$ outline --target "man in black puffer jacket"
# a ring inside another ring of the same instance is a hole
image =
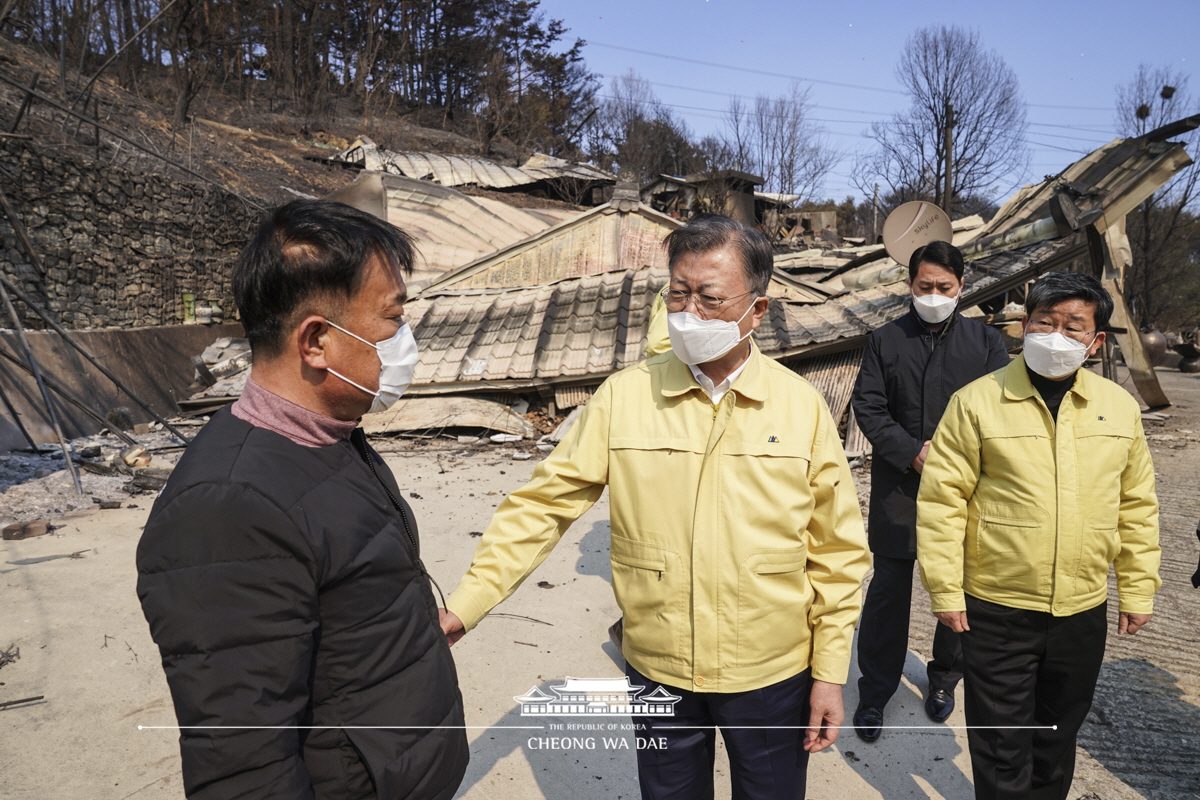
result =
[[[190,798],[230,798],[430,800],[452,797],[464,775],[468,756],[457,676],[420,555],[416,523],[389,470],[356,426],[363,413],[393,403],[410,381],[417,350],[403,317],[403,274],[411,271],[413,252],[408,236],[376,218],[338,203],[298,200],[271,213],[239,260],[234,276],[234,294],[256,359],[244,394],[230,409],[220,411],[191,443],[152,511],[137,552],[138,594],[163,661],[179,724],[185,791]]]

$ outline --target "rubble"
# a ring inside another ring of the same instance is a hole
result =
[[[144,467],[148,465],[153,458],[147,451],[145,446],[138,445],[125,448],[119,454],[120,458],[125,465],[132,467]]]
[[[531,423],[518,413],[504,404],[478,397],[460,396],[402,398],[387,411],[364,415],[361,428],[369,435],[408,432],[442,431],[449,429],[474,428],[499,432],[491,440],[499,441],[496,436],[514,437],[503,441],[517,441],[534,436],[534,429]]]
[[[130,501],[131,494],[145,494],[158,490],[147,488],[152,481],[142,478],[143,486],[131,486],[139,471],[155,475],[174,466],[183,449],[167,431],[149,433],[142,440],[147,455],[153,458],[154,468],[133,468],[126,465],[119,455],[126,447],[125,443],[110,433],[78,438],[69,442],[68,449],[75,464],[79,467],[84,494],[78,493],[64,467],[63,458],[56,445],[52,453],[44,445],[38,452],[14,451],[0,454],[0,527],[37,518],[53,522],[71,513],[98,508],[120,508]]]

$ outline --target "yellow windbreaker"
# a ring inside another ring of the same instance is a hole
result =
[[[624,655],[635,668],[655,681],[696,691],[733,692],[758,689],[795,675],[811,665],[815,679],[844,684],[848,673],[852,633],[860,611],[860,585],[870,562],[855,488],[837,432],[824,399],[810,384],[753,348],[748,365],[719,405],[714,407],[683,363],[669,351],[611,376],[598,390],[564,440],[536,470],[530,483],[503,501],[478,546],[472,565],[446,604],[471,629],[497,604],[510,595],[546,557],[568,526],[598,500],[606,484],[610,491],[612,584],[624,618]]]
[[[1086,370],[1079,371],[1058,412],[1057,425],[1028,376],[1023,358],[1017,358],[1007,367],[967,385],[952,398],[933,439],[918,493],[918,556],[922,578],[930,594],[933,612],[965,610],[964,593],[1002,605],[1067,617],[1106,602],[1109,566],[1115,565],[1121,612],[1151,613],[1159,579],[1158,507],[1154,485],[1154,473],[1137,402],[1121,387]]]

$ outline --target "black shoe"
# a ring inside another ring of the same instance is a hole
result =
[[[856,735],[865,742],[874,742],[879,739],[882,731],[883,714],[882,709],[870,706],[860,705],[853,715],[853,722]]]
[[[924,708],[929,718],[936,723],[944,723],[955,709],[955,699],[953,693],[938,689],[932,689],[924,701]]]
[[[623,639],[623,616],[610,626],[608,630],[610,640],[614,645],[619,653],[622,653]]]

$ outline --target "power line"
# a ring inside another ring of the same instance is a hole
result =
[[[586,44],[594,46],[668,60],[705,66],[752,74],[806,82],[823,85],[892,94],[907,95],[902,90],[831,81],[737,66],[637,49],[589,40]],[[1113,111],[1108,107],[1069,106],[1058,104],[1026,104],[1032,108],[1040,108],[1062,110],[1093,111]]]
[[[811,103],[808,107],[816,109],[873,116],[878,119],[858,120],[824,120],[831,122],[842,122],[856,124],[867,122],[876,122],[887,123],[891,120],[877,118],[880,112],[830,106],[818,103]],[[747,97],[740,94],[647,80],[643,78],[648,85],[729,98],[745,99]],[[1119,135],[1113,130],[1082,126],[1033,122],[1027,122],[1029,126],[1097,133],[1114,136]],[[621,77],[604,73],[593,73],[601,77],[616,78]],[[659,101],[663,105],[682,108],[692,108],[684,106],[677,106]],[[713,109],[705,109],[722,113]],[[1053,108],[1063,108],[1058,105]]]
[[[1081,157],[1095,150],[1096,148],[1086,151],[1081,151],[1077,149],[1059,146],[1043,142],[1039,142],[1031,140],[1027,140],[1027,144],[1034,146],[1054,149],[1071,153]]]
[[[728,112],[718,109],[663,102],[657,99],[650,105],[654,105],[693,112],[693,116],[720,121],[726,121]],[[863,125],[869,122],[885,126],[891,126],[895,124],[892,120],[852,120],[825,118],[803,115],[804,120],[818,123]],[[1062,134],[1034,132],[1033,135],[1066,140],[1086,142],[1098,146],[1103,143],[1096,143],[1094,138],[1075,137]],[[832,135],[860,137],[866,137],[864,133],[855,134],[839,131],[824,131]],[[783,119],[792,115],[768,113],[761,115],[771,119]],[[617,100],[622,99],[613,95],[597,94],[596,96],[602,99]],[[748,110],[747,115],[759,116],[758,112]]]
[[[815,79],[794,75],[723,64],[702,60],[670,55],[598,42],[588,40],[587,44],[593,46],[686,63],[719,68],[745,73],[807,82],[844,88],[848,88],[892,94],[904,94],[904,91]]]

